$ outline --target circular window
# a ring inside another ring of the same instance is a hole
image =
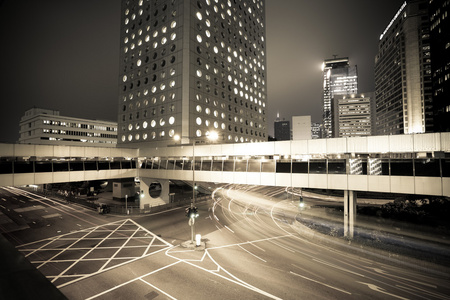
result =
[[[202,38],[201,35],[197,35],[197,40],[200,44],[202,42]]]
[[[202,133],[201,130],[197,130],[196,132],[196,136],[199,137],[200,137]]]
[[[197,113],[198,112],[202,112],[202,109],[200,105],[197,105],[196,108]]]
[[[175,119],[172,115],[169,119],[169,124],[172,125],[174,124],[175,120]]]
[[[125,143],[126,138],[125,135],[122,135],[121,139],[123,143],[124,141]]]
[[[143,139],[146,140],[148,136],[147,133],[144,133],[143,135]]]
[[[131,141],[132,141],[132,137],[133,138],[131,134],[128,135],[128,140]]]
[[[175,28],[176,26],[176,21],[172,21],[170,26],[171,28]]]
[[[162,191],[162,187],[160,183],[158,182],[152,182],[149,187],[149,193],[150,197],[155,198],[161,197],[160,196]]]
[[[162,117],[159,122],[160,126],[164,126],[165,125],[165,121]]]
[[[197,12],[196,15],[199,20],[202,20],[202,16],[200,12]]]
[[[154,120],[151,121],[151,126],[152,128],[156,126],[156,121]]]
[[[148,124],[148,122],[146,121],[143,122],[143,127],[144,129],[147,128]]]
[[[133,129],[133,125],[131,124],[128,125],[128,130],[132,131],[131,130]]]
[[[196,123],[197,125],[201,125],[202,123],[202,119],[199,117],[196,118]]]
[[[170,130],[169,131],[169,136],[172,137],[174,136],[174,130],[172,129]]]

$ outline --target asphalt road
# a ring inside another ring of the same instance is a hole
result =
[[[14,188],[0,189],[0,230],[42,273],[70,299],[332,299],[450,299],[449,275],[431,268],[427,269],[388,257],[366,253],[360,255],[343,247],[334,247],[327,243],[318,243],[295,219],[299,212],[297,204],[287,199],[283,200],[278,197],[282,192],[279,188],[231,186],[214,192],[212,200],[198,205],[200,216],[195,223],[195,230],[202,235],[202,247],[182,247],[183,242],[190,239],[190,228],[183,208],[162,213],[135,217],[104,215],[78,206],[40,197]]]

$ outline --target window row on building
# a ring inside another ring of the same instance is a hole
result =
[[[73,159],[69,161],[61,161],[43,160],[39,161],[25,160],[15,160],[15,158],[8,158],[2,157],[0,161],[0,174],[9,174],[30,173],[53,172],[82,171],[118,170],[123,169],[136,169],[136,160],[116,160],[112,161],[104,160],[89,160]]]
[[[197,157],[195,161],[195,171],[252,172],[285,173],[310,174],[340,174],[363,175],[407,176],[440,177],[450,177],[450,159],[438,159],[420,158],[408,159],[386,158],[361,158],[347,159],[310,159],[306,160],[296,159],[282,159],[264,158],[244,159],[246,158],[225,159],[221,157],[213,158],[203,158]],[[192,158],[159,158],[147,159],[141,164],[140,168],[158,170],[181,170],[192,171]]]

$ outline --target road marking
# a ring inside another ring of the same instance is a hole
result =
[[[179,263],[183,261],[181,260],[179,260],[175,262],[148,273],[136,278],[130,280],[114,287],[110,289],[104,291],[98,294],[88,298],[85,300],[89,300],[94,299],[103,295],[119,288],[133,282],[137,280],[139,280],[145,277],[153,274],[170,267]]]
[[[249,241],[247,241],[248,243],[262,251],[264,252],[266,251],[262,248]]]
[[[18,213],[25,212],[36,210],[45,209],[45,207],[41,205],[33,205],[33,206],[21,208],[17,208],[13,210]]]
[[[173,297],[167,293],[153,285],[146,281],[141,278],[139,280],[147,284],[153,288],[157,290],[161,293],[162,293],[171,299],[177,299]]]
[[[97,272],[101,272],[106,266],[107,265],[109,264],[111,260],[115,258],[115,257],[125,246],[133,237],[140,229],[141,228],[137,228],[133,233],[133,234],[129,236],[127,240],[123,243],[121,247],[119,247],[116,251],[105,263]],[[144,253],[143,256],[145,256],[146,252],[147,252],[149,247],[150,247],[151,243],[150,244],[147,249]],[[154,238],[152,241],[153,242]]]
[[[238,247],[239,247],[248,253],[259,259],[264,262],[268,262],[267,261],[261,258],[254,254],[242,247],[243,246],[238,245]]]
[[[409,298],[405,298],[400,296],[394,295],[396,294],[389,293],[384,289],[373,284],[372,284],[361,282],[356,281],[356,282],[361,284],[366,285],[371,289],[378,292],[389,295],[396,298],[407,300]]]
[[[306,272],[313,275],[314,276],[318,277],[325,281],[326,279],[326,278],[316,274],[316,273],[303,268],[298,266],[294,264],[290,264],[293,266],[303,271],[304,272]]]
[[[49,219],[47,218],[61,217],[61,214],[57,213],[53,213],[55,214],[51,214],[42,216],[42,218]]]
[[[324,261],[319,259],[313,258],[314,261],[333,267],[342,271],[344,271],[352,274],[357,275],[361,277],[365,277],[364,275],[354,272],[344,268],[338,266]]]
[[[424,285],[429,287],[434,288],[436,289],[437,287],[436,285],[428,284],[424,282],[418,281],[411,279],[406,278],[399,276],[394,275],[387,272],[381,269],[377,268],[372,268],[375,272],[380,273],[384,275],[385,275],[397,278],[408,281],[412,282],[416,284]]]
[[[346,291],[332,286],[315,280],[298,274],[294,272],[290,271],[290,273],[297,276],[305,279],[322,285],[336,290],[347,294],[351,295],[351,293]]]
[[[282,248],[293,253],[297,252],[292,249],[292,248],[285,246],[281,245],[273,241],[268,241],[276,245],[277,246]]]
[[[411,286],[407,287],[399,285],[396,285],[396,287],[406,290],[415,295],[417,295],[417,290],[424,292],[424,293],[437,298],[440,299],[444,299],[442,300],[448,299],[448,295],[444,295],[432,292],[422,289],[418,288],[415,286]]]

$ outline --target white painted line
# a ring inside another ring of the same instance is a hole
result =
[[[171,264],[165,266],[153,271],[141,276],[128,281],[114,287],[110,289],[104,291],[98,294],[86,299],[87,300],[94,299],[105,294],[117,289],[128,284],[140,279],[158,272],[164,269],[168,268],[181,262],[183,261],[179,260]]]
[[[273,241],[268,241],[270,242],[281,248],[282,248],[293,253],[297,252],[292,249],[292,248],[285,246],[281,245]]]
[[[155,241],[156,237],[154,236],[150,243],[148,245],[142,256],[145,256],[148,252],[154,241]]]
[[[153,285],[146,281],[141,278],[139,280],[147,284],[153,288],[157,290],[161,293],[162,293],[171,299],[172,299],[176,300],[177,299],[173,297],[167,293]]]
[[[294,272],[290,271],[290,273],[297,276],[311,281],[322,285],[336,290],[347,294],[351,295],[351,293],[346,291],[329,285],[315,280],[298,274]]]
[[[132,235],[131,234],[128,238],[117,250],[109,259],[97,272],[101,272],[105,267],[106,265],[110,263],[110,262],[124,247],[132,238],[140,229],[141,228],[137,228]]]
[[[94,250],[102,243],[106,240],[112,235],[122,226],[128,221],[126,220],[114,230],[101,241],[98,243],[88,251],[76,261],[68,267],[63,271],[56,277],[51,281],[52,283],[58,279],[59,277],[63,275],[85,257],[91,253]],[[65,251],[67,248],[63,250]]]
[[[61,217],[62,215],[58,213],[53,213],[55,214],[51,214],[42,216],[42,218],[49,219],[47,218]]]
[[[35,210],[41,209],[45,209],[45,207],[41,205],[33,205],[33,206],[18,208],[14,209],[15,212],[25,212]]]
[[[264,262],[268,262],[267,261],[261,258],[254,254],[242,247],[243,246],[238,245],[238,247],[239,247],[248,253],[255,257]]]
[[[319,259],[313,258],[314,261],[321,263],[328,266],[333,267],[339,270],[347,272],[361,277],[366,277],[362,274],[360,274],[349,270],[338,266],[331,263],[329,263]]]
[[[254,244],[253,242],[247,241],[248,243],[262,251],[264,252],[266,251],[262,248]]]

